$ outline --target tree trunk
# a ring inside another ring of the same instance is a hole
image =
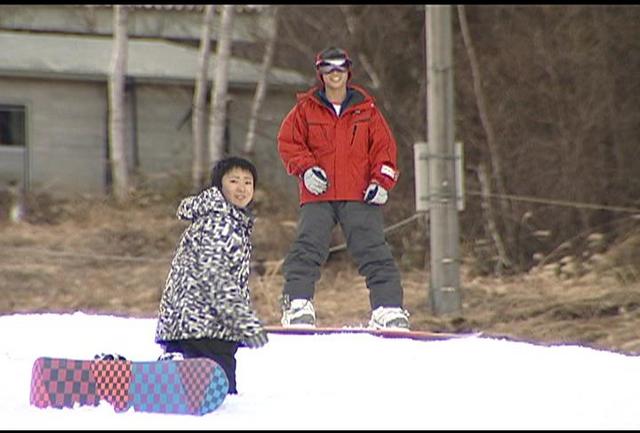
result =
[[[113,194],[118,203],[125,202],[128,198],[130,183],[127,160],[125,129],[125,118],[124,101],[125,79],[127,68],[127,45],[128,41],[127,32],[127,6],[121,5],[114,5],[113,28],[113,46],[109,80],[108,84],[109,90],[109,139],[113,185]]]
[[[254,150],[255,140],[255,133],[260,109],[265,98],[267,86],[268,75],[272,65],[277,38],[278,26],[278,5],[270,6],[273,19],[273,25],[272,32],[266,45],[261,72],[254,97],[245,144],[244,151],[247,154],[252,154]]]
[[[369,77],[373,89],[377,90],[381,88],[381,82],[379,76],[373,67],[367,55],[361,50],[357,52],[358,59],[363,69]],[[355,38],[358,33],[357,24],[358,20],[352,10],[352,5],[340,5],[340,9],[344,16],[347,30],[351,38]]]
[[[204,13],[203,24],[201,34],[198,69],[195,86],[193,101],[192,133],[193,137],[192,162],[192,187],[193,193],[197,191],[204,185],[206,169],[205,121],[207,90],[208,92],[208,74],[211,44],[211,30],[215,9],[214,5],[206,5]]]
[[[511,213],[509,204],[506,198],[507,192],[504,184],[500,158],[497,151],[497,145],[494,131],[488,115],[488,110],[486,101],[482,86],[482,79],[480,70],[468,27],[464,5],[458,5],[459,21],[464,42],[469,59],[472,73],[474,91],[478,108],[478,112],[487,138],[487,142],[491,164],[492,172],[499,194],[503,196],[500,200],[500,205],[502,212],[502,218],[509,241],[515,241],[513,234],[514,230],[510,221]],[[506,264],[510,262],[506,256]]]
[[[13,223],[19,223],[23,221],[25,216],[26,210],[26,196],[25,192],[24,187],[20,182],[11,182],[8,187],[9,199],[9,220]]]
[[[217,47],[214,80],[212,89],[209,138],[209,157],[210,167],[212,167],[224,156],[224,140],[226,120],[226,105],[228,81],[228,70],[230,61],[232,40],[233,22],[235,7],[234,5],[223,5]]]
[[[478,179],[481,186],[482,195],[481,200],[481,207],[485,215],[486,229],[487,232],[491,237],[497,252],[498,259],[494,268],[494,272],[498,277],[502,276],[503,267],[510,267],[511,263],[506,253],[502,239],[497,229],[491,201],[491,192],[490,183],[486,174],[486,170],[484,165],[482,162],[478,167]]]

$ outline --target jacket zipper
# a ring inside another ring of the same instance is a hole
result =
[[[357,123],[354,125],[352,137],[351,138],[350,147],[352,147],[354,142],[356,133],[357,131],[357,127],[358,127]]]

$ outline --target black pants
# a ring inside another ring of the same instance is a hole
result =
[[[202,357],[212,359],[222,367],[225,372],[229,382],[228,394],[237,394],[236,381],[236,362],[235,355],[239,346],[238,342],[212,338],[202,338],[198,339],[190,339],[167,341],[161,343],[167,352],[179,352],[183,354],[184,358],[195,358]]]

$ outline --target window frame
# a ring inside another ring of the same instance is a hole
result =
[[[19,110],[23,112],[22,129],[22,143],[5,143],[0,136],[0,153],[21,154],[22,158],[22,179],[20,179],[20,183],[24,191],[29,191],[31,187],[31,174],[30,141],[30,114],[31,110],[30,103],[26,101],[0,100],[0,111]]]

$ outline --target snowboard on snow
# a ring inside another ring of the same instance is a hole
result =
[[[40,357],[33,363],[30,396],[30,403],[39,408],[72,408],[77,405],[82,406],[96,406],[104,400],[111,404],[116,412],[124,412],[131,408],[136,411],[157,413],[203,415],[213,411],[221,405],[227,395],[229,384],[223,369],[215,361],[205,358],[197,358],[174,360],[145,361],[141,362],[126,360],[81,360],[46,357]]]
[[[299,327],[265,326],[265,330],[269,333],[299,335],[334,334],[344,333],[355,334],[368,334],[381,337],[390,338],[402,338],[418,340],[443,340],[455,338],[478,336],[482,334],[478,332],[466,333],[453,333],[395,329],[379,329],[355,326],[356,327]]]

